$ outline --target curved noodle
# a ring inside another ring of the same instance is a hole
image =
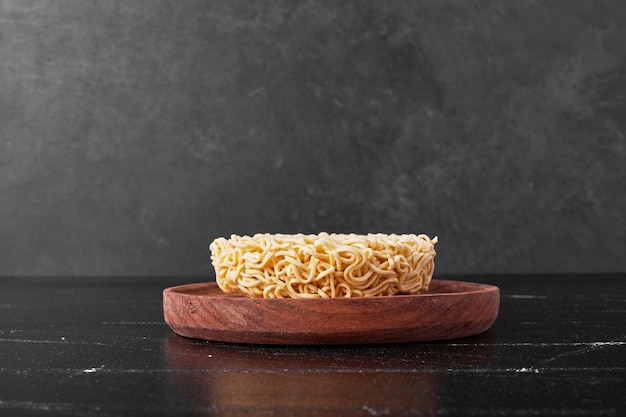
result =
[[[229,240],[220,236],[210,244],[211,260],[216,272],[217,285],[226,293],[239,293],[249,297],[262,298],[319,298],[388,296],[398,294],[416,294],[427,289],[433,276],[436,238],[431,239],[426,235],[403,234],[399,235],[375,234],[360,235],[354,234],[265,234],[249,236],[232,235]]]

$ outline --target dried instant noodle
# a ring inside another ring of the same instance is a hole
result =
[[[427,289],[433,276],[436,238],[431,239],[427,235],[401,234],[369,234],[365,235],[321,233],[317,234],[258,234],[251,236],[232,235],[229,240],[220,236],[210,244],[211,259],[216,272],[217,285],[226,293],[239,293],[249,297],[262,298],[296,298],[388,296],[398,294],[416,294]]]

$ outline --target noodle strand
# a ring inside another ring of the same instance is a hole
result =
[[[239,293],[249,297],[262,298],[319,298],[387,296],[397,294],[415,294],[428,289],[434,270],[435,245],[438,241],[436,237],[432,239],[425,235],[404,234],[400,235],[372,234],[365,235],[321,233],[317,235],[293,234],[257,234],[253,236],[243,236],[233,235],[228,239],[221,237],[214,240],[210,246],[212,263],[215,269],[217,285],[226,293]]]

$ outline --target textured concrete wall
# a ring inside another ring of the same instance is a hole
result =
[[[616,1],[307,1],[35,1],[7,0],[0,2],[0,275],[212,275],[207,246],[215,236],[261,232],[422,232],[439,236],[437,274],[596,272],[626,272],[626,169],[626,2]]]

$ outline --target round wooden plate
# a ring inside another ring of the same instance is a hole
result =
[[[429,290],[418,295],[399,295],[386,297],[317,299],[263,299],[223,293],[214,282],[189,284],[168,288],[163,291],[163,305],[165,321],[175,333],[185,337],[224,342],[260,344],[284,344],[295,345],[397,343],[453,339],[478,334],[487,330],[497,318],[500,298],[498,287],[476,283],[435,279],[431,281]]]

